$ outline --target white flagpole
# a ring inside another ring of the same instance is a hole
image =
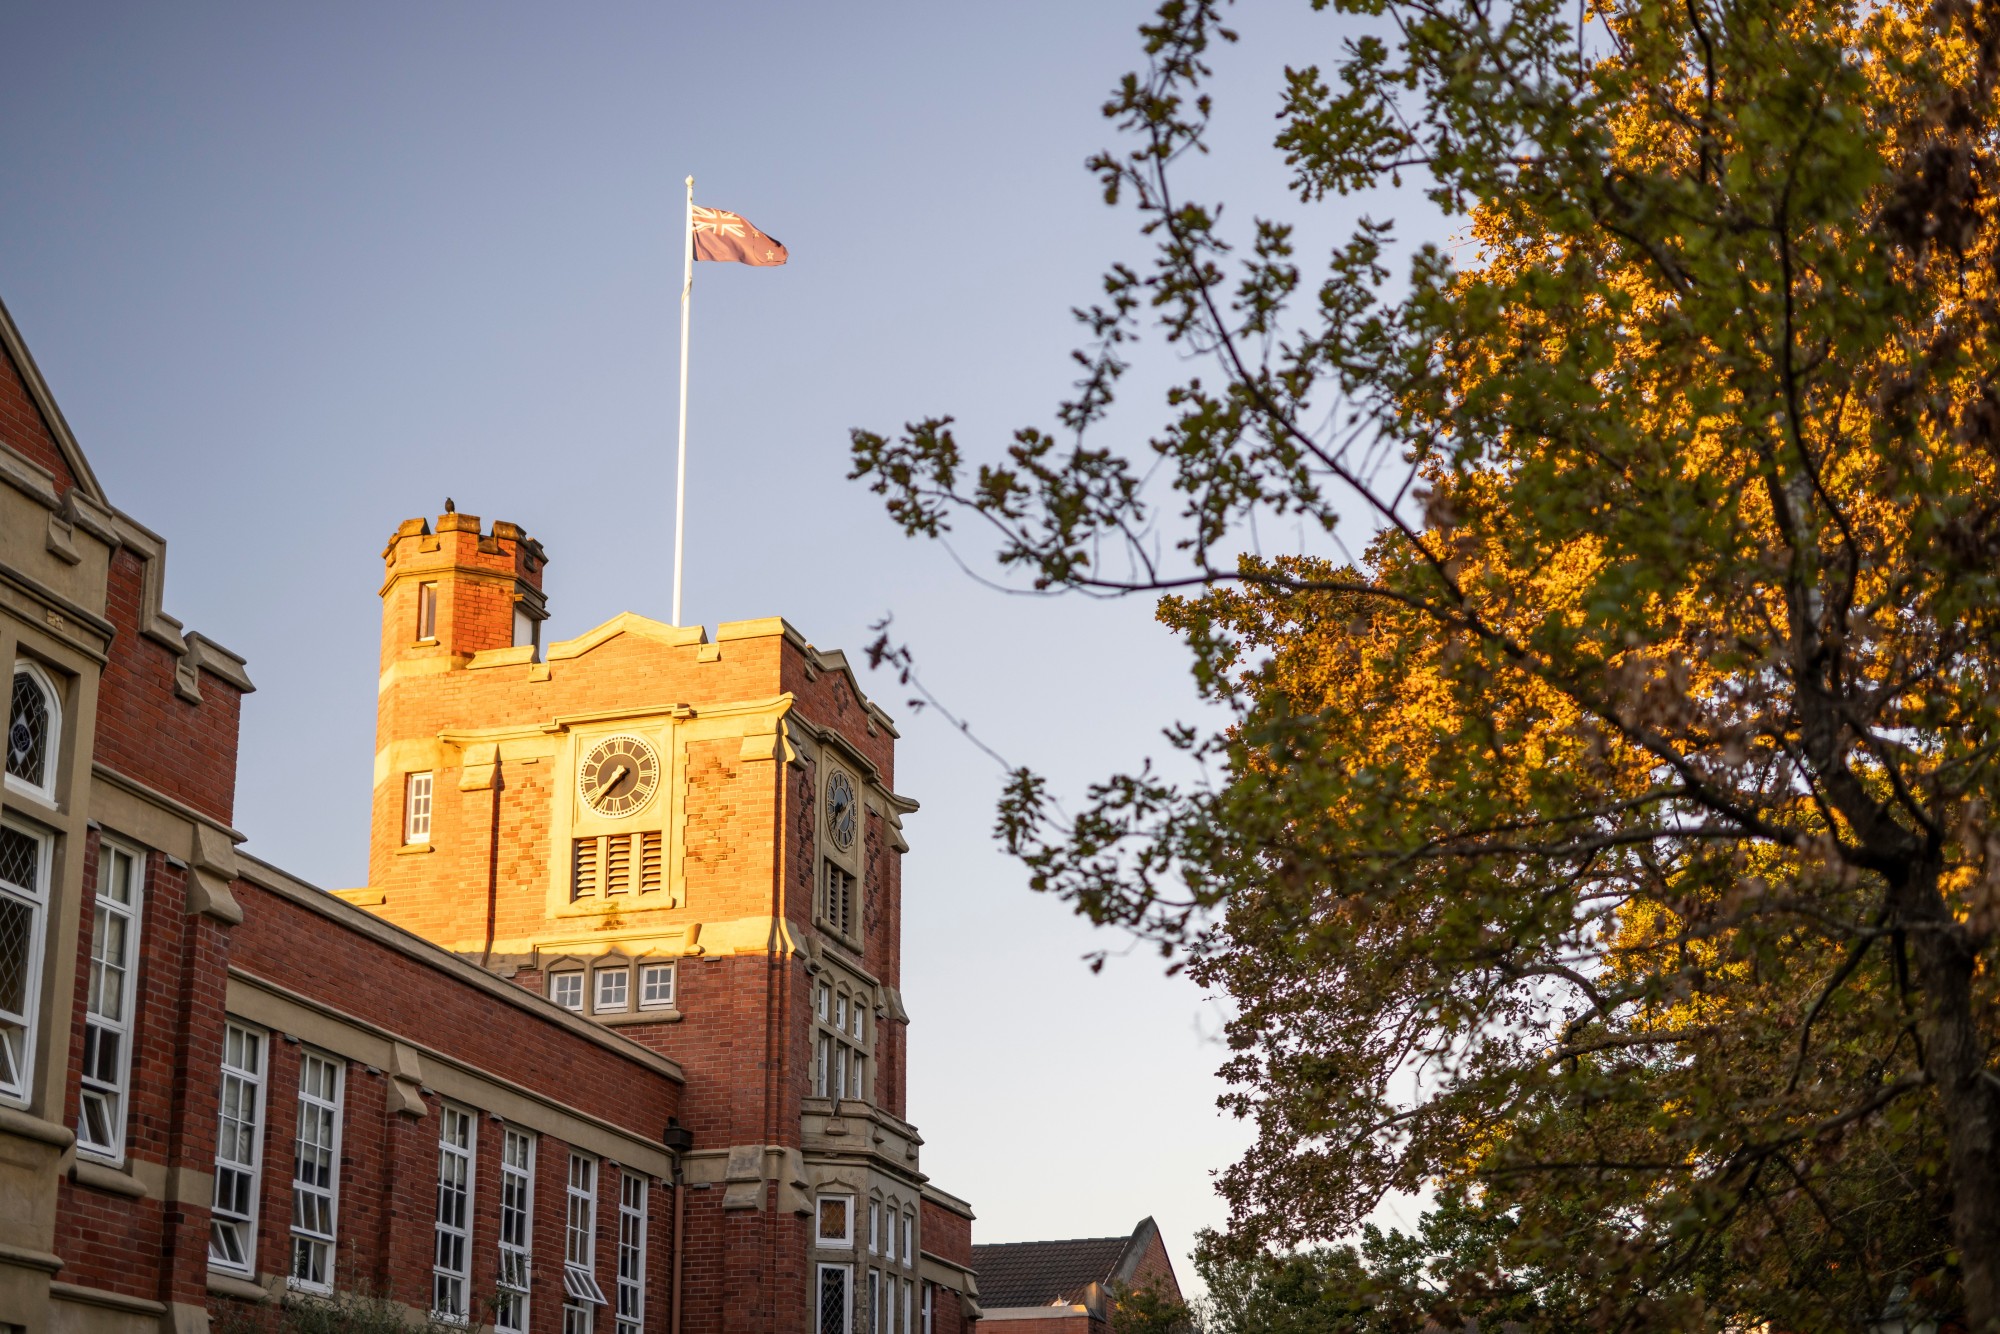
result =
[[[682,623],[682,572],[684,544],[687,444],[687,404],[690,308],[694,251],[693,190],[694,178],[690,174],[686,179],[686,226],[684,242],[684,280],[680,306],[680,356],[679,447],[677,477],[672,622],[676,627]]]

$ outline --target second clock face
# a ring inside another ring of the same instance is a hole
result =
[[[615,817],[632,814],[646,805],[658,787],[659,764],[655,751],[648,743],[638,737],[623,735],[602,740],[589,750],[579,768],[579,793],[590,808],[601,815]]]
[[[827,823],[833,842],[844,851],[853,846],[858,826],[858,807],[855,790],[847,775],[836,770],[827,779],[825,803]]]

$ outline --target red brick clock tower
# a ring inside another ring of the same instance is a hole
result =
[[[545,551],[516,525],[452,513],[403,523],[387,545],[369,886],[341,896],[673,1058],[686,1070],[686,1329],[921,1334],[926,1284],[956,1277],[970,1210],[927,1183],[905,1104],[906,1015],[900,991],[902,820],[917,804],[894,790],[894,725],[861,691],[842,654],[818,651],[781,618],[723,623],[714,636],[626,613],[571,640],[543,642]],[[947,1334],[957,1309],[931,1312],[931,1334]]]

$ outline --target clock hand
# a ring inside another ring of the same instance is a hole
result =
[[[621,762],[615,768],[609,778],[600,784],[597,789],[595,795],[599,797],[605,796],[628,773],[628,766]]]

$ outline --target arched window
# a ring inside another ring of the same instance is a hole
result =
[[[9,723],[6,739],[6,774],[12,782],[53,800],[57,774],[56,749],[61,733],[60,695],[48,674],[33,662],[17,662],[12,683]]]

